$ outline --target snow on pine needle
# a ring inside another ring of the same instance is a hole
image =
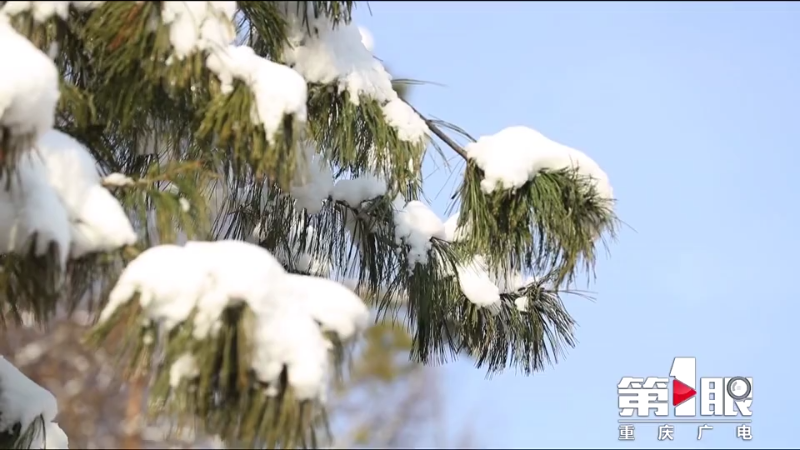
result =
[[[63,270],[69,257],[77,258],[90,253],[109,251],[134,243],[137,237],[128,218],[118,201],[101,185],[96,162],[86,148],[68,135],[52,129],[40,137],[35,146],[23,154],[16,172],[6,176],[0,182],[8,182],[8,189],[0,190],[0,246],[1,250],[26,254],[32,243],[34,256],[43,256],[54,244],[59,256],[59,267]]]
[[[308,28],[316,31],[316,35],[309,34],[301,13],[292,13],[298,9],[292,2],[287,2],[286,9],[290,25],[289,45],[284,49],[284,59],[310,83],[335,84],[340,92],[349,92],[348,98],[355,106],[360,103],[362,96],[373,99],[381,104],[383,116],[389,124],[395,128],[401,140],[414,143],[425,141],[430,132],[426,124],[409,105],[399,98],[392,86],[392,77],[371,53],[372,41],[356,24],[340,23],[333,27],[329,18],[322,16],[316,18],[307,13]]]
[[[0,355],[0,425],[0,447],[4,448],[55,449],[68,449],[68,437],[54,421],[58,412],[58,407],[55,397],[47,390],[31,380]]]
[[[236,36],[233,23],[237,8],[236,1],[200,2],[162,2],[161,19],[169,28],[174,59],[182,60],[197,51],[207,54],[206,65],[219,79],[223,95],[233,92],[233,80],[243,81],[252,90],[255,100],[255,120],[264,126],[268,142],[273,142],[285,116],[290,115],[303,123],[306,119],[306,81],[296,71],[258,55],[250,47],[233,45]]]
[[[70,225],[71,244],[69,253],[72,258],[78,258],[87,254],[109,251],[135,243],[137,238],[129,219],[119,202],[102,184],[96,161],[87,148],[69,135],[52,129],[38,141],[34,151],[34,158],[38,157],[42,159],[47,171],[49,183],[58,195],[67,212]]]
[[[469,162],[460,191],[462,202],[458,223],[478,224],[469,228],[467,244],[474,252],[486,254],[490,266],[509,260],[514,267],[526,267],[526,261],[534,261],[534,273],[558,273],[557,282],[572,282],[580,268],[591,270],[595,259],[595,243],[604,236],[615,237],[617,220],[613,210],[614,202],[613,191],[606,173],[586,154],[551,140],[533,129],[518,126],[506,128],[494,135],[482,137],[464,147]]]
[[[8,159],[15,159],[15,154],[25,150],[42,134],[51,129],[54,123],[55,109],[60,96],[58,71],[54,63],[41,51],[34,46],[30,41],[13,29],[4,15],[0,11],[0,58],[8,68],[0,71],[0,166],[5,165]]]
[[[199,417],[213,416],[208,423],[213,424],[216,419],[237,422],[253,415],[271,414],[296,421],[303,410],[322,404],[331,375],[330,354],[367,326],[369,311],[360,298],[347,287],[325,278],[289,274],[272,254],[258,246],[240,241],[224,240],[211,242],[190,241],[184,246],[164,245],[152,247],[141,254],[126,267],[109,297],[92,338],[99,343],[113,329],[127,323],[140,323],[144,328],[127,330],[138,347],[152,355],[163,351],[167,371],[160,371],[155,383],[153,395],[167,411],[179,411],[188,400]],[[270,431],[255,423],[236,431],[238,442],[264,442]],[[225,404],[212,399],[224,393]],[[308,409],[303,414],[319,414]],[[156,363],[146,359],[145,364]]]
[[[601,198],[608,201],[613,200],[613,192],[608,177],[598,164],[582,152],[551,140],[535,130],[521,126],[507,128],[493,135],[480,137],[477,142],[468,144],[465,148],[468,158],[474,161],[484,174],[480,184],[483,191],[490,195],[495,189],[508,190],[518,189],[541,172],[574,169],[581,175],[588,177]]]
[[[55,16],[65,20],[68,16],[70,6],[80,10],[90,10],[100,6],[105,2],[101,1],[7,1],[0,11],[0,14],[12,16],[25,12],[30,12],[35,21],[42,23]]]

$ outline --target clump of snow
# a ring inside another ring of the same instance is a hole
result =
[[[343,202],[353,208],[357,208],[366,201],[385,195],[387,191],[387,187],[385,181],[371,174],[365,174],[360,177],[349,179],[342,179],[337,181],[333,187],[331,195],[334,200]]]
[[[69,442],[68,437],[56,422],[50,422],[45,425],[44,432],[36,435],[31,445],[30,449],[41,449],[54,450],[58,449],[67,450],[69,449]]]
[[[528,307],[529,301],[528,297],[527,297],[521,296],[523,297],[517,297],[514,301],[515,306],[519,312],[528,312]]]
[[[233,21],[237,6],[235,1],[202,1],[192,2],[166,1],[162,2],[161,19],[165,25],[170,25],[170,41],[172,45],[175,58],[181,60],[196,52],[211,49],[215,47],[224,48],[235,40],[235,32]]]
[[[233,90],[233,82],[236,78],[246,84],[254,94],[255,101],[253,121],[263,125],[268,141],[274,142],[275,135],[281,125],[285,115],[293,115],[296,120],[306,121],[307,86],[302,76],[290,68],[259,56],[250,47],[232,45],[236,36],[233,21],[237,10],[236,1],[172,2],[162,2],[161,20],[170,27],[170,38],[175,58],[181,60],[194,53],[202,51],[207,53],[206,65],[219,79],[223,94]]]
[[[34,20],[39,23],[44,22],[54,16],[58,17],[65,20],[68,18],[69,9],[70,5],[79,10],[89,10],[94,9],[102,5],[105,1],[7,1],[0,11],[0,13],[11,16],[26,12],[30,12]]]
[[[170,380],[170,386],[173,388],[177,388],[180,384],[182,380],[196,378],[199,374],[199,369],[196,360],[193,355],[187,353],[180,356],[170,367],[170,372],[169,376]]]
[[[493,313],[498,313],[501,299],[501,292],[495,282],[490,276],[483,258],[476,256],[468,263],[457,266],[457,278],[462,292],[468,300],[479,307],[486,308]]]
[[[22,430],[26,430],[40,416],[46,424],[52,422],[56,417],[58,410],[56,399],[51,393],[31,380],[0,355],[0,432],[9,431],[16,424],[20,424]]]
[[[324,278],[287,274],[286,278],[281,285],[282,291],[281,295],[301,304],[311,317],[320,324],[323,331],[332,332],[343,339],[350,339],[359,331],[364,329],[368,325],[369,313],[362,300],[344,285]]]
[[[348,24],[340,23],[334,27],[332,21],[323,15],[316,18],[311,13],[307,17],[311,29],[318,32],[310,34],[302,19],[291,7],[286,7],[286,15],[289,26],[289,44],[283,54],[285,61],[295,69],[310,83],[330,84],[335,83],[340,93],[349,92],[349,101],[358,106],[361,96],[372,98],[381,104],[384,117],[389,124],[397,130],[400,139],[409,142],[425,141],[430,132],[424,121],[404,102],[398,96],[392,87],[391,76],[371,52],[372,41],[353,23]]]
[[[130,186],[135,184],[134,180],[127,176],[123,174],[119,173],[112,173],[103,178],[102,183],[103,185],[108,186],[121,187]]]
[[[333,178],[330,168],[322,156],[316,153],[311,146],[305,146],[303,152],[298,152],[298,158],[295,175],[290,188],[290,194],[296,201],[298,206],[305,209],[311,215],[319,213],[333,188]]]
[[[347,288],[333,281],[316,277],[287,274],[276,258],[263,248],[240,241],[218,241],[214,242],[189,242],[183,247],[165,245],[149,248],[127,266],[111,293],[108,304],[101,314],[100,321],[107,321],[120,306],[139,294],[139,303],[147,320],[170,329],[187,321],[195,313],[192,324],[195,338],[202,339],[214,334],[220,328],[220,317],[226,306],[236,302],[245,302],[256,316],[253,338],[254,353],[252,367],[261,381],[274,385],[285,366],[288,370],[289,381],[299,399],[318,398],[322,395],[327,373],[330,342],[323,336],[325,331],[336,332],[341,339],[348,339],[365,327],[369,313],[360,298]],[[192,376],[191,365],[185,360],[172,368],[171,381],[177,382],[185,376]]]
[[[393,219],[395,227],[395,244],[400,245],[405,244],[407,251],[409,269],[413,269],[416,264],[428,264],[428,253],[432,246],[431,238],[445,239],[444,225],[439,217],[425,204],[415,199],[406,203],[402,196],[398,195],[393,204],[395,209]]]
[[[56,192],[67,211],[70,223],[71,247],[70,255],[75,258],[91,253],[110,251],[136,242],[137,236],[127,215],[118,201],[102,184],[96,163],[89,150],[71,136],[56,130],[51,130],[38,141],[36,147],[37,153],[42,159],[47,169],[47,179]]]
[[[107,251],[135,243],[137,237],[126,214],[117,200],[102,186],[95,162],[88,150],[71,137],[52,128],[40,137],[33,149],[21,156],[16,172],[12,176],[9,190],[0,189],[0,247],[3,251],[26,252],[31,239],[35,234],[36,240],[33,244],[34,255],[40,256],[46,253],[50,245],[54,244],[59,253],[62,269],[70,256],[74,258],[90,253]],[[0,182],[8,181],[3,176]]]
[[[0,71],[0,132],[20,137],[31,136],[34,140],[53,126],[56,106],[60,96],[59,87],[59,75],[56,67],[49,57],[38,49],[27,39],[15,31],[4,16],[0,13],[0,59],[8,65],[6,69]],[[11,3],[46,3],[44,2],[7,2],[5,8]]]
[[[296,120],[305,121],[307,117],[306,101],[307,97],[307,85],[302,76],[289,67],[275,63],[256,54],[252,48],[244,46],[230,46],[209,52],[207,67],[219,77],[223,92],[231,92],[233,79],[242,80],[255,95],[254,122],[263,124],[268,140],[273,143],[276,133],[282,125],[285,115],[292,115]]]
[[[490,193],[497,189],[518,189],[543,170],[557,170],[573,168],[583,175],[591,178],[598,194],[602,199],[613,200],[613,192],[608,177],[596,163],[584,153],[553,141],[536,131],[521,125],[507,128],[491,136],[483,136],[476,142],[468,144],[465,148],[468,158],[474,160],[484,173],[481,187],[484,192]]]
[[[1,14],[12,16],[25,12],[30,12],[34,20],[39,23],[44,22],[54,16],[64,20],[68,19],[69,7],[72,6],[79,10],[90,10],[98,7],[106,2],[103,1],[7,1],[0,11]]]
[[[458,226],[459,211],[456,211],[448,220],[444,222],[444,233],[445,237],[444,240],[448,242],[455,242],[462,241],[466,237],[469,230],[469,226]]]
[[[364,27],[360,26],[359,25],[358,29],[361,36],[361,41],[363,45],[371,54],[374,50],[374,39],[372,35],[369,30]]]
[[[429,133],[429,128],[423,119],[404,101],[398,97],[393,97],[387,104],[383,105],[382,109],[384,117],[389,125],[393,127],[398,132],[398,136],[402,141],[411,142],[417,142],[425,139]]]
[[[4,189],[8,180],[4,174],[0,179],[0,217],[0,251],[26,253],[32,243],[34,255],[39,256],[46,254],[51,244],[55,246],[59,256],[60,268],[64,267],[68,258],[71,240],[70,225],[67,211],[54,188],[49,184],[47,169],[34,152],[26,152],[21,157],[11,178],[10,189]],[[35,242],[30,241],[35,236]]]

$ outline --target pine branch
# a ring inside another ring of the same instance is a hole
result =
[[[415,113],[421,117],[431,131],[433,133],[454,151],[458,155],[465,161],[468,161],[468,157],[466,151],[457,143],[439,128],[435,122],[429,119],[419,112],[414,106],[409,103],[409,105]]]

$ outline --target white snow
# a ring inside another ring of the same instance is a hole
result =
[[[118,201],[101,185],[94,159],[85,147],[66,134],[52,129],[40,137],[33,149],[21,156],[16,172],[12,177],[10,190],[0,189],[0,248],[4,251],[27,252],[31,236],[37,234],[33,252],[40,257],[46,252],[50,243],[54,243],[59,251],[61,268],[65,265],[68,257],[76,258],[88,253],[108,251],[135,243],[137,237],[128,218]],[[7,182],[4,176],[0,183]]]
[[[102,184],[95,160],[87,148],[70,136],[57,130],[49,130],[37,143],[35,148],[46,166],[50,185],[54,188],[67,211],[71,226],[71,237],[72,243],[70,255],[75,258],[91,253],[110,251],[136,242],[137,236],[127,215],[118,201]]]
[[[27,253],[32,237],[36,235],[33,249],[35,256],[43,256],[47,251],[52,242],[58,251],[60,267],[64,267],[68,258],[71,240],[68,214],[55,189],[49,184],[47,169],[35,153],[27,152],[21,156],[11,180],[10,190],[4,189],[7,182],[6,176],[0,177],[0,251]]]
[[[56,422],[50,422],[45,425],[44,436],[40,433],[36,435],[31,445],[31,449],[42,449],[53,450],[58,449],[69,450],[69,442],[68,437]]]
[[[465,226],[458,226],[458,220],[460,212],[456,211],[451,217],[444,222],[444,232],[445,236],[444,240],[448,242],[457,242],[463,240],[466,236],[469,231],[469,227]]]
[[[497,312],[500,302],[500,290],[493,279],[489,275],[485,262],[480,256],[476,256],[471,262],[457,266],[457,276],[460,288],[468,300],[477,306],[487,308],[492,312]]]
[[[191,210],[191,205],[189,201],[185,198],[181,197],[178,201],[179,201],[179,205],[182,211],[182,212],[187,213]]]
[[[343,202],[351,207],[356,208],[360,207],[363,202],[385,195],[387,191],[387,187],[385,181],[371,174],[365,174],[360,177],[349,179],[342,179],[337,181],[334,186],[331,195],[334,200]]]
[[[465,148],[469,159],[473,159],[484,172],[484,177],[480,184],[483,192],[490,193],[497,189],[518,189],[542,170],[556,170],[574,168],[581,174],[591,178],[599,196],[608,200],[613,199],[613,192],[608,177],[596,163],[584,153],[553,141],[533,129],[521,126],[507,128],[493,135],[480,137],[477,142],[468,144]]]
[[[365,48],[371,53],[374,51],[374,39],[370,31],[366,28],[362,26],[359,26],[358,29],[361,36],[361,41]]]
[[[305,145],[302,152],[298,152],[298,159],[294,177],[290,187],[290,194],[296,201],[298,206],[305,209],[311,215],[319,213],[333,188],[333,177],[329,166],[322,156],[314,151],[310,145]]]
[[[87,10],[96,8],[106,2],[103,1],[7,1],[0,11],[0,14],[15,15],[24,12],[30,11],[35,21],[41,23],[56,15],[61,19],[67,19],[70,5],[80,10]]]
[[[363,302],[353,291],[342,284],[324,278],[300,275],[288,274],[282,285],[282,294],[296,302],[300,303],[313,319],[320,323],[323,331],[333,332],[343,339],[350,339],[360,330],[366,328],[369,317],[369,313]]]
[[[428,264],[428,253],[432,246],[431,238],[445,239],[445,228],[440,218],[425,204],[415,199],[406,203],[402,196],[398,195],[393,204],[395,208],[393,220],[395,227],[395,241],[397,245],[405,244],[407,252],[410,271],[417,264]]]
[[[317,35],[309,35],[307,29],[293,7],[286,5],[286,17],[290,27],[289,44],[284,50],[283,58],[310,83],[336,84],[340,93],[348,92],[350,102],[356,105],[360,104],[361,95],[374,99],[382,105],[383,114],[388,123],[397,130],[400,139],[410,142],[424,141],[430,132],[423,120],[404,102],[400,100],[391,83],[392,77],[372,54],[371,49],[373,43],[370,36],[353,23],[348,24],[340,23],[334,27],[330,19],[322,15],[318,18],[308,15],[310,28],[319,31]]]
[[[178,358],[170,367],[170,372],[169,376],[170,380],[170,386],[174,388],[178,387],[182,380],[196,378],[199,374],[199,369],[197,365],[196,360],[193,355],[186,353]]]
[[[47,390],[37,384],[27,377],[3,357],[0,355],[0,432],[5,432],[19,422],[23,430],[27,429],[37,417],[41,416],[46,424],[55,419],[58,409],[55,397]]]
[[[230,46],[209,52],[207,67],[217,75],[222,85],[223,92],[230,92],[233,79],[239,79],[251,89],[255,97],[255,106],[252,119],[257,123],[263,124],[268,140],[273,143],[276,132],[280,129],[285,115],[292,115],[296,120],[304,122],[307,117],[306,103],[307,99],[307,85],[302,76],[292,69],[256,55],[252,48],[244,46]]]
[[[219,77],[223,94],[232,91],[234,78],[244,82],[254,94],[255,104],[253,115],[254,123],[263,124],[268,141],[273,141],[285,115],[293,115],[297,121],[306,121],[307,86],[302,76],[290,68],[259,56],[250,47],[232,45],[236,37],[233,22],[237,10],[236,1],[169,2],[162,2],[162,21],[170,27],[170,39],[173,49],[173,56],[180,60],[196,52],[207,52],[206,67]]]
[[[31,136],[33,141],[53,126],[56,106],[60,96],[58,80],[59,76],[56,66],[49,57],[38,49],[27,39],[15,31],[6,17],[0,14],[0,59],[8,64],[6,69],[0,71],[0,128],[5,128],[10,135],[18,137]],[[30,2],[12,2],[16,3],[32,3]]]
[[[233,19],[236,12],[236,1],[199,1],[193,2],[171,1],[162,2],[161,19],[165,25],[170,25],[170,41],[172,45],[175,58],[181,60],[198,51],[210,50],[216,47],[221,49],[228,46],[235,38],[235,30],[233,24]]]
[[[135,184],[134,180],[127,176],[123,174],[119,173],[111,173],[103,178],[102,184],[106,186],[122,187],[129,186]]]
[[[127,266],[111,293],[108,304],[101,314],[100,321],[106,321],[119,306],[131,300],[137,292],[146,318],[169,329],[187,320],[193,311],[197,313],[193,320],[195,338],[202,339],[219,330],[219,318],[225,307],[233,302],[245,302],[255,314],[253,368],[262,382],[275,383],[285,365],[288,369],[290,383],[300,398],[321,397],[327,377],[330,342],[323,336],[323,331],[334,331],[342,339],[348,339],[365,327],[368,314],[366,306],[352,291],[333,281],[322,278],[287,274],[276,258],[263,248],[240,241],[217,241],[213,242],[189,242],[183,247],[165,245],[149,248]],[[171,382],[192,374],[191,365],[185,360],[173,368]]]

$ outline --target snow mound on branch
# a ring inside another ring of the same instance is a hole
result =
[[[32,448],[44,448],[45,443],[47,449],[68,449],[67,437],[57,424],[52,422],[58,413],[57,399],[50,392],[30,379],[4,358],[0,355],[0,433],[9,431],[18,423],[23,431],[33,424],[36,419],[41,417],[45,425],[46,442],[41,429],[34,438]]]
[[[44,436],[40,435],[36,436],[31,445],[31,449],[64,450],[69,450],[69,438],[56,422],[50,422],[45,425]]]
[[[6,184],[9,180],[4,176],[0,177],[0,251],[24,254],[32,247],[35,256],[44,256],[52,243],[58,251],[60,267],[64,267],[68,258],[71,240],[68,214],[55,189],[49,184],[47,169],[35,153],[27,152],[20,157],[15,173],[11,175],[10,186],[6,189]]]
[[[295,174],[290,189],[290,194],[296,201],[298,206],[305,209],[311,215],[319,213],[333,188],[333,177],[329,166],[321,155],[316,153],[311,146],[306,145],[303,152],[299,152]]]
[[[360,177],[351,179],[342,179],[337,181],[334,186],[331,195],[334,200],[342,202],[353,208],[358,208],[366,201],[375,199],[386,194],[387,188],[385,181],[371,174],[366,174]]]
[[[89,253],[108,251],[135,243],[137,237],[128,218],[118,201],[101,185],[95,161],[87,149],[70,136],[52,129],[40,137],[32,150],[21,156],[16,172],[12,176],[9,190],[0,189],[0,247],[1,251],[27,252],[30,239],[35,237],[33,244],[34,255],[40,256],[46,253],[52,242],[58,248],[62,268],[70,256],[76,258]],[[4,187],[7,180],[4,175],[0,180]]]
[[[307,16],[310,30],[317,30],[318,34],[309,34],[301,17],[294,11],[295,7],[286,5],[286,15],[290,26],[289,44],[284,51],[284,59],[310,83],[330,84],[335,82],[340,92],[349,92],[349,101],[358,106],[362,95],[373,99],[381,103],[384,117],[388,124],[396,129],[400,139],[409,142],[417,142],[425,140],[430,132],[426,124],[413,110],[409,105],[400,99],[392,87],[392,77],[371,53],[372,41],[354,24],[339,23],[334,26],[331,20],[323,15],[315,19],[311,13]]]
[[[417,264],[428,264],[428,252],[432,247],[431,238],[446,239],[444,225],[440,218],[425,204],[415,199],[406,203],[402,195],[398,195],[393,204],[394,208],[395,242],[399,246],[405,243],[410,271]]]
[[[0,72],[0,129],[5,129],[13,136],[31,135],[34,139],[53,127],[56,106],[60,96],[59,87],[59,74],[54,63],[27,39],[15,31],[4,15],[0,12],[0,60],[5,61],[6,66]],[[29,2],[12,2],[16,3],[31,3]]]
[[[591,178],[598,194],[602,199],[613,200],[613,192],[608,177],[598,164],[582,152],[553,141],[533,129],[521,126],[507,128],[493,135],[480,137],[477,142],[470,143],[465,148],[468,158],[474,160],[485,175],[480,185],[484,192],[490,193],[497,189],[518,189],[543,170],[557,170],[573,168],[583,175]]]
[[[286,273],[277,259],[265,249],[245,242],[227,240],[212,242],[189,242],[183,247],[165,245],[149,248],[127,266],[110,295],[108,304],[101,314],[100,321],[107,321],[119,307],[139,293],[139,303],[148,319],[169,329],[188,320],[192,313],[196,312],[192,322],[195,338],[202,339],[219,331],[221,312],[233,302],[245,302],[256,316],[253,339],[254,353],[252,367],[262,382],[276,383],[284,367],[288,369],[289,382],[300,399],[321,398],[327,374],[330,343],[322,333],[329,330],[345,340],[364,328],[370,314],[359,297],[347,288],[327,279]],[[186,361],[171,372],[171,377],[193,376],[192,365]]]
[[[291,115],[297,120],[305,122],[307,115],[306,103],[307,97],[307,85],[302,76],[289,67],[271,61],[256,54],[252,48],[244,46],[230,46],[209,52],[207,67],[217,75],[221,83],[223,92],[229,92],[233,89],[232,82],[235,78],[245,83],[255,95],[255,108],[254,121],[263,125],[269,142],[274,142],[276,132],[280,129],[285,115]]]
[[[358,29],[361,36],[361,41],[364,46],[371,54],[374,50],[374,39],[372,35],[369,30],[364,27],[360,26],[359,25]]]
[[[110,251],[136,242],[137,238],[129,219],[119,202],[102,184],[95,160],[87,148],[70,136],[57,130],[51,130],[38,141],[36,149],[47,170],[49,184],[54,188],[69,216],[72,244],[70,255],[75,258],[91,253]]]
[[[305,121],[307,113],[306,109],[307,89],[306,83],[302,76],[290,68],[259,56],[250,47],[233,45],[236,36],[234,22],[237,6],[236,1],[224,1],[182,2],[168,1],[162,3],[162,22],[170,27],[170,39],[173,49],[173,57],[181,60],[196,52],[206,52],[206,65],[220,80],[222,93],[230,93],[233,89],[233,80],[239,80],[246,84],[254,94],[255,103],[253,121],[264,126],[267,139],[272,143],[286,115],[293,115],[296,120]]]
[[[39,23],[44,22],[54,16],[64,20],[68,18],[69,8],[72,6],[79,10],[88,10],[96,8],[106,2],[103,1],[7,1],[0,11],[0,14],[15,15],[24,12],[31,12],[33,19]]]
[[[235,40],[235,30],[233,22],[237,7],[236,1],[198,1],[194,2],[162,1],[161,20],[170,27],[170,39],[173,49],[173,56],[180,60],[198,51],[209,50],[213,51],[214,47],[225,48]]]

